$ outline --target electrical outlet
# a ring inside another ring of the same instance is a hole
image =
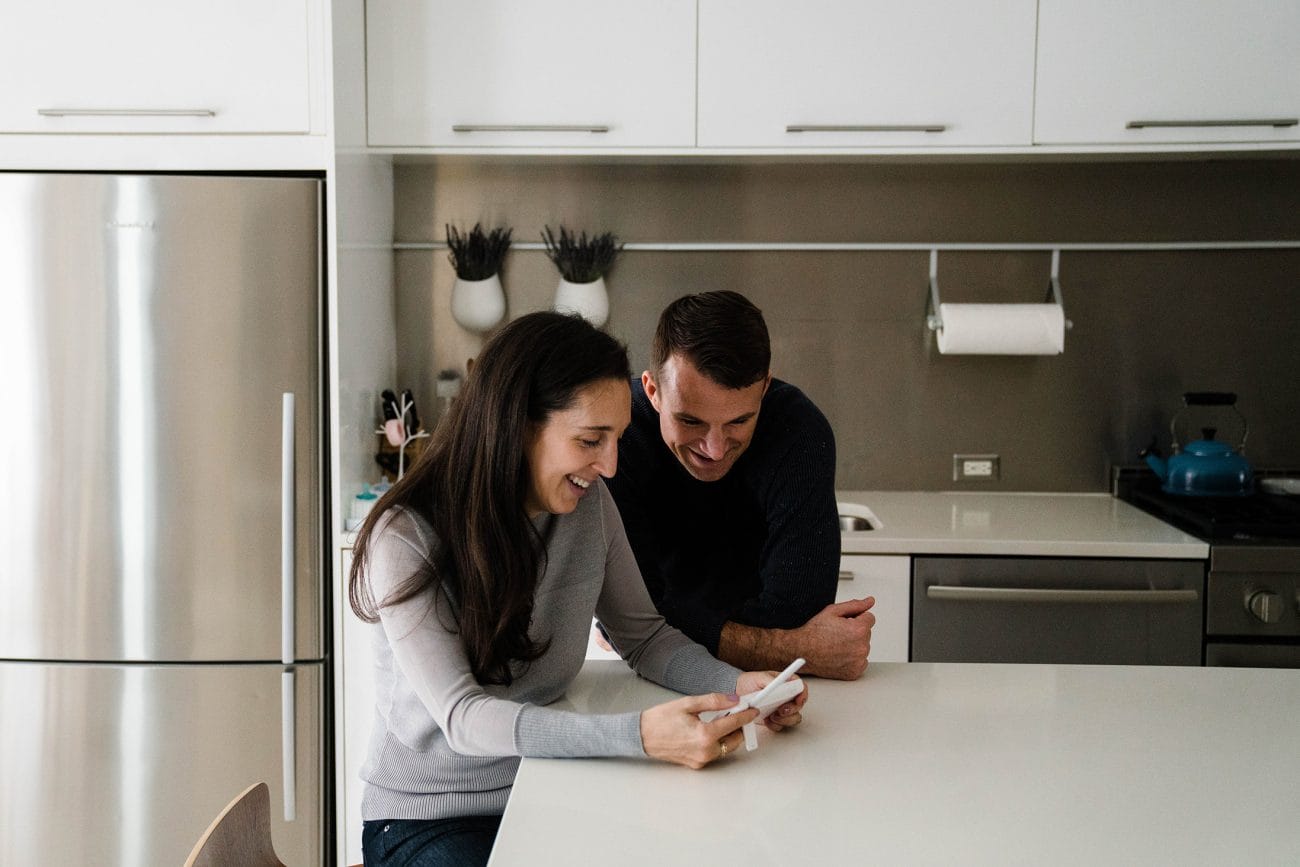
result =
[[[966,455],[956,454],[953,457],[953,481],[992,481],[999,479],[999,456],[995,454]]]

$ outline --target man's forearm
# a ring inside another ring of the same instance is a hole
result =
[[[780,670],[795,658],[802,657],[808,662],[803,671],[812,675],[849,680],[858,678],[867,666],[871,633],[876,617],[870,612],[875,600],[868,598],[829,605],[798,629],[767,629],[726,622],[721,631],[718,648],[718,658],[744,670]]]
[[[792,640],[793,630],[755,627],[727,621],[723,626],[718,643],[718,658],[745,671],[781,670],[799,655],[799,650],[793,646],[796,642]]]

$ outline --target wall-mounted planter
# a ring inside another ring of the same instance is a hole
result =
[[[608,319],[609,303],[605,282],[603,277],[589,283],[573,283],[561,277],[555,297],[554,310],[564,313],[577,313],[596,327],[602,327]]]
[[[456,322],[469,331],[485,332],[500,322],[505,315],[506,303],[499,273],[482,280],[465,280],[458,277],[453,286],[451,301],[451,312]]]

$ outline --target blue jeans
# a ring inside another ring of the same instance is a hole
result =
[[[364,822],[362,840],[364,863],[367,867],[480,867],[487,864],[502,816],[470,816],[435,820],[376,820]]]

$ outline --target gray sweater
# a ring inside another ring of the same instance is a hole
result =
[[[380,623],[371,626],[375,658],[376,712],[362,778],[366,783],[362,803],[363,819],[425,819],[502,813],[521,757],[644,756],[637,713],[599,715],[581,714],[545,707],[560,698],[583,665],[593,614],[598,616],[618,652],[639,675],[682,693],[733,692],[739,673],[665,623],[647,594],[611,496],[600,480],[568,515],[542,515],[535,522],[546,543],[547,560],[537,588],[530,636],[550,640],[549,649],[508,686],[478,684],[450,618],[450,601],[441,591],[379,609]],[[376,602],[381,602],[437,548],[431,527],[415,513],[399,508],[383,518],[372,539],[366,575]]]

